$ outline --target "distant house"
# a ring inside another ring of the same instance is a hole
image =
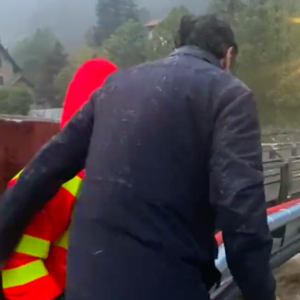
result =
[[[33,84],[22,75],[22,71],[21,69],[14,60],[11,56],[6,48],[0,43],[0,87],[20,87],[32,90],[34,86]]]
[[[153,35],[153,32],[154,28],[163,20],[159,20],[155,19],[157,20],[152,20],[148,22],[145,25],[144,23],[144,28],[145,26],[148,30],[148,38],[151,39],[152,39]]]

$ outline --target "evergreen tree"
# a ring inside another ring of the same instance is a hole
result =
[[[51,51],[47,56],[42,65],[39,71],[39,78],[36,90],[36,97],[39,103],[40,104],[44,104],[45,106],[56,107],[60,107],[62,103],[62,100],[55,86],[55,82],[57,77],[60,72],[67,64],[67,56],[64,51],[64,48],[60,42],[56,42]]]
[[[15,46],[12,52],[12,56],[23,70],[23,75],[32,82],[36,85],[38,78],[38,71],[41,67],[45,59],[57,41],[57,38],[52,30],[48,28],[39,28],[31,35],[21,40],[16,42]]]
[[[135,21],[139,21],[139,12],[136,3],[132,0],[98,0],[98,3],[96,7],[97,25],[94,30],[94,37],[96,45],[100,45],[107,39],[108,39],[115,30],[131,19]]]
[[[67,90],[68,86],[74,75],[78,67],[88,60],[92,58],[99,57],[105,57],[101,48],[99,49],[89,47],[85,45],[82,46],[82,47],[68,56],[68,62],[67,66],[62,69],[58,75],[55,81],[55,86],[59,94],[60,99],[63,99]]]
[[[232,25],[236,25],[237,19],[237,14],[246,7],[247,4],[247,0],[212,0],[209,6],[209,12],[211,12],[215,13],[224,20],[226,21]],[[249,0],[252,1],[254,6],[256,1],[265,1],[263,0]]]
[[[148,41],[147,37],[147,33],[145,29],[141,23],[131,20],[126,23],[120,27],[112,34],[110,38],[106,40],[103,44],[103,48],[106,52],[108,59],[112,60],[119,68],[126,68],[144,62],[146,59],[146,45]]]
[[[178,38],[177,33],[179,25],[183,16],[187,15],[191,12],[184,6],[179,6],[173,8],[169,13],[155,28],[152,32],[152,37],[147,45],[147,55],[148,59],[152,60],[157,59],[164,57],[168,55],[173,51],[175,47],[174,40]]]

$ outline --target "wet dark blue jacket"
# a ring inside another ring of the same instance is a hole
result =
[[[275,300],[275,284],[269,263],[272,242],[267,225],[263,179],[260,136],[256,107],[250,90],[241,82],[230,74],[221,70],[218,60],[208,53],[192,47],[180,48],[166,59],[141,65],[112,75],[105,84],[73,118],[66,127],[45,146],[24,170],[15,186],[3,195],[0,207],[0,260],[3,261],[14,248],[23,229],[35,212],[40,209],[56,192],[62,184],[86,166],[86,175],[76,207],[70,242],[68,262],[67,300],[200,300],[209,299],[207,290],[218,280],[219,274],[214,265],[216,250],[214,235],[216,227],[222,230],[230,269],[246,300]]]

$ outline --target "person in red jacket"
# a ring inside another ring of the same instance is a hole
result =
[[[42,300],[63,299],[63,292],[65,287],[66,267],[66,253],[68,242],[68,235],[73,206],[82,179],[84,175],[84,170],[69,181],[64,184],[50,202],[46,204],[42,211],[36,214],[29,225],[23,233],[23,235],[15,251],[6,264],[2,273],[2,282],[4,295],[6,299],[13,300]],[[77,110],[87,101],[92,93],[103,84],[106,78],[117,69],[112,63],[102,59],[94,59],[86,62],[79,68],[70,84],[65,99],[61,121],[62,128]],[[9,182],[9,187],[15,183],[22,171]]]

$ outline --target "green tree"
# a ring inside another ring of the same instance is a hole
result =
[[[64,51],[63,45],[59,42],[56,42],[46,57],[41,66],[38,73],[38,77],[36,91],[36,97],[39,104],[43,104],[47,106],[54,107],[60,107],[62,103],[62,99],[60,96],[55,84],[56,79],[60,72],[67,64],[67,55]]]
[[[174,41],[177,37],[177,32],[182,17],[190,13],[185,6],[180,6],[172,9],[166,17],[166,18],[161,21],[155,28],[152,32],[152,35],[147,47],[147,55],[150,60],[157,59],[165,56],[169,54],[174,48]]]
[[[30,109],[30,106],[33,102],[33,96],[28,90],[19,88],[12,88],[8,89],[4,88],[0,90],[0,114],[8,114],[23,115],[27,115]]]
[[[99,0],[96,7],[97,25],[94,31],[95,44],[100,45],[107,39],[111,36],[115,30],[131,19],[137,21],[139,20],[139,12],[136,3],[132,0]]]
[[[142,24],[133,20],[130,20],[115,31],[108,40],[107,39],[103,45],[103,49],[107,52],[106,53],[107,58],[111,60],[120,68],[125,68],[144,62],[146,59],[146,45],[148,41],[146,31]]]
[[[101,49],[93,48],[83,45],[82,47],[75,52],[68,56],[68,62],[66,66],[62,69],[61,70],[55,80],[55,85],[57,92],[58,90],[59,98],[61,99],[65,98],[64,97],[69,84],[72,79],[75,72],[79,66],[89,59],[96,57],[105,57],[104,53]]]
[[[36,30],[34,34],[16,42],[15,46],[12,52],[13,57],[23,70],[23,75],[27,78],[34,83],[36,83],[38,78],[38,71],[43,63],[45,59],[55,44],[58,40],[54,33],[50,29],[46,28],[41,28]]]
[[[258,101],[262,121],[264,125],[269,124],[283,124],[283,119],[289,125],[292,118],[290,107],[300,106],[300,91],[298,86],[300,63],[299,57],[300,47],[300,43],[298,38],[300,33],[300,26],[291,22],[292,17],[300,16],[300,11],[299,2],[292,0],[283,1],[273,0],[213,0],[209,11],[216,12],[230,22],[234,29],[239,47],[239,55],[235,73],[250,86],[254,92]]]
[[[212,0],[209,6],[208,11],[212,13],[215,13],[223,19],[232,25],[235,25],[237,20],[237,14],[241,12],[246,6],[247,5],[247,1],[239,0]],[[252,0],[252,2],[255,6],[255,2],[259,1],[261,0]]]
[[[237,32],[238,43],[240,44],[240,55],[237,73],[244,80],[252,87],[260,101],[267,101],[275,104],[283,101],[283,97],[288,96],[287,94],[279,92],[278,88],[283,78],[286,78],[291,71],[293,55],[296,46],[294,42],[296,36],[291,24],[288,19],[284,8],[275,1],[270,0],[262,4],[258,4],[254,6],[249,5],[246,10],[242,11],[239,16],[239,26]]]

